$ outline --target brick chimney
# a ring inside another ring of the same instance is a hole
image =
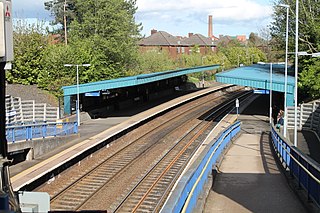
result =
[[[193,37],[193,33],[188,33],[188,34],[189,39],[192,35]]]
[[[213,28],[212,15],[209,15],[208,28],[208,37],[210,37],[210,39],[213,35]]]
[[[157,30],[156,29],[152,29],[151,31],[151,35],[155,34],[156,32],[157,34]]]

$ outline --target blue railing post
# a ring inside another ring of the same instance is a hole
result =
[[[77,122],[74,122],[74,133],[78,133],[78,126]]]
[[[46,129],[47,125],[48,124],[44,124],[43,126],[42,124],[42,137],[45,138],[46,137],[47,127]]]
[[[15,133],[14,128],[11,129],[12,133],[12,141],[14,144],[15,140]]]

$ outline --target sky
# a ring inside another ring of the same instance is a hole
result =
[[[259,33],[260,29],[264,28],[271,22],[272,6],[272,0],[173,0],[137,0],[137,4],[138,10],[135,16],[137,23],[142,23],[143,28],[142,35],[149,36],[152,29],[165,31],[173,35],[187,36],[189,32],[202,34],[208,36],[208,16],[213,15],[213,34],[218,37],[220,34],[227,35],[245,35],[249,36],[250,32]],[[13,13],[15,18],[26,18],[33,21],[37,19],[48,21],[52,19],[49,12],[44,9],[44,2],[49,0],[12,0],[13,4]]]

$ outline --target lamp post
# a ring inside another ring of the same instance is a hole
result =
[[[285,43],[286,41],[285,48],[285,79],[284,102],[284,133],[283,133],[285,138],[286,138],[287,130],[287,95],[287,76],[288,58],[288,31],[289,13],[289,7],[291,6],[284,4],[279,4],[280,7],[282,7],[286,8],[286,34]]]
[[[294,145],[296,148],[298,144],[297,137],[297,114],[298,90],[298,24],[299,6],[299,0],[296,0],[296,20],[295,33],[296,31],[295,40],[295,83],[294,102]]]
[[[204,89],[204,70],[202,73],[202,86]],[[201,59],[201,64],[203,67],[203,62],[206,57],[207,56],[202,56]]]
[[[269,114],[270,112],[269,117],[269,121],[271,126],[272,124],[272,63],[270,63],[270,93],[269,91],[270,97],[270,105]]]
[[[64,8],[64,26],[65,40],[65,45],[67,45],[67,28],[66,13],[66,8],[68,5],[67,4],[67,0],[65,0],[63,10]]]
[[[89,67],[91,65],[89,64],[64,64],[65,67],[69,67],[76,66],[76,71],[77,87],[77,100],[76,107],[77,119],[77,123],[79,127],[80,125],[80,108],[79,99],[80,101],[79,94],[80,94],[79,87],[79,66]]]

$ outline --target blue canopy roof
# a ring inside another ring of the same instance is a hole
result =
[[[192,73],[207,71],[219,68],[219,65],[212,65],[208,66],[204,66],[182,69],[165,71],[163,72],[158,72],[154,73],[137,75],[137,76],[126,77],[115,79],[102,81],[83,84],[79,84],[79,92],[82,93],[94,92],[95,91],[111,89],[120,88],[139,85],[148,83],[158,81],[175,77]],[[62,88],[64,92],[64,96],[68,96],[77,94],[77,85],[70,86],[66,86]]]
[[[243,67],[236,68],[232,70],[216,74],[217,81],[224,83],[240,85],[244,86],[248,86],[256,88],[266,89],[270,89],[270,64],[255,64],[255,65]],[[280,64],[274,64],[272,71],[272,90],[275,91],[284,92],[284,83],[285,79],[284,72],[284,65]],[[288,74],[287,83],[287,92],[294,94],[294,77]]]
[[[270,64],[255,64],[255,65],[243,67],[236,68],[228,71],[216,74],[216,79],[218,82],[238,85],[270,90]],[[272,64],[272,91],[284,92],[285,77],[284,72],[284,68],[285,68],[284,64]],[[293,105],[293,99],[295,79],[292,75],[288,75],[287,82],[287,105],[289,106]]]

